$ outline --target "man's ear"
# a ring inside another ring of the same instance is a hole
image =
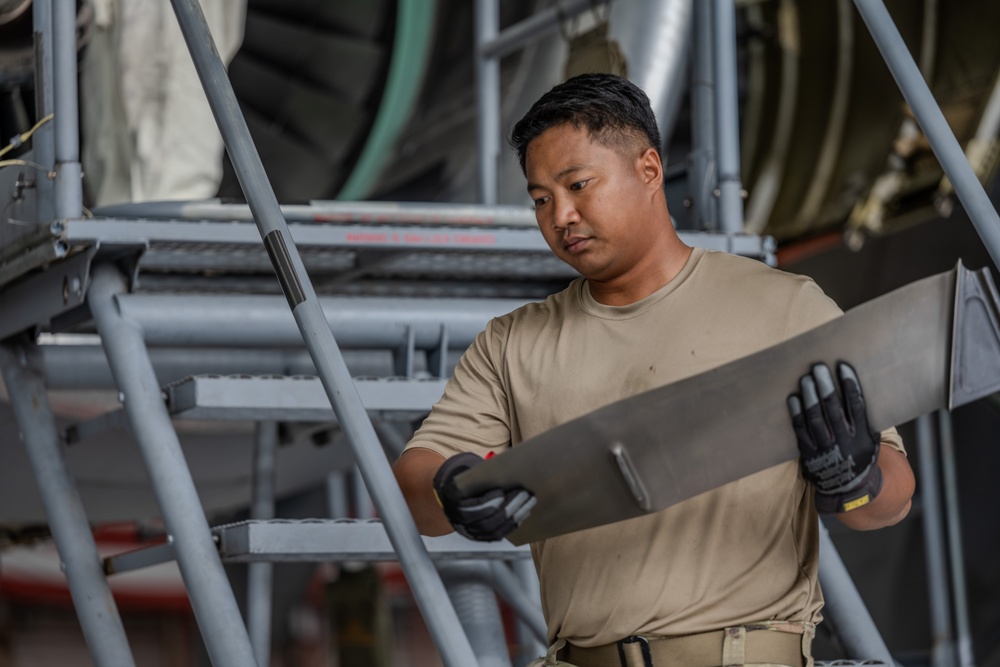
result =
[[[637,159],[636,164],[636,168],[644,183],[657,190],[662,189],[663,179],[663,169],[661,159],[659,153],[653,148],[649,146]]]

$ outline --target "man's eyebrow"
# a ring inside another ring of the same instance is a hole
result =
[[[589,165],[583,164],[575,164],[577,165],[572,165],[562,170],[555,175],[555,180],[559,180],[572,173],[584,169]],[[527,185],[527,189],[529,192],[534,189],[542,188],[543,186],[533,183],[529,181]]]

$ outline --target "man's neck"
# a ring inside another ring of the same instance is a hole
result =
[[[625,306],[639,301],[655,292],[666,285],[682,271],[692,253],[692,248],[685,245],[675,236],[662,251],[648,253],[646,261],[633,267],[629,271],[606,282],[588,280],[588,286],[593,297],[598,303],[611,306]]]

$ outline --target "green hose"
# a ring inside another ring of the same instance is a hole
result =
[[[337,196],[338,200],[359,200],[368,197],[374,190],[395,144],[403,130],[417,101],[430,55],[437,0],[399,0],[395,35],[386,85],[375,120],[359,159]]]

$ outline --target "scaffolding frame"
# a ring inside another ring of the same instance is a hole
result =
[[[83,220],[78,123],[74,0],[34,0],[38,115],[55,114],[55,120],[35,133],[32,157],[48,170],[37,176],[33,252],[3,259],[0,312],[18,314],[0,349],[0,363],[46,507],[89,650],[99,665],[132,664],[120,619],[111,598],[76,488],[63,460],[34,341],[13,337],[55,318],[88,311],[94,320],[115,379],[124,397],[124,409],[144,456],[170,534],[169,555],[179,563],[212,662],[216,665],[257,665],[267,654],[269,573],[264,563],[252,571],[250,634],[243,621],[222,568],[219,550],[203,513],[158,385],[143,326],[121,312],[136,274],[142,243],[122,253],[91,242],[71,252],[66,231],[101,222]],[[304,265],[289,224],[269,185],[197,0],[171,0],[248,202],[249,209],[297,326],[337,418],[348,437],[366,485],[384,521],[385,534],[403,568],[446,665],[466,667],[481,657],[465,632],[425,542],[418,535]],[[694,197],[696,220],[705,230],[722,229],[722,237],[706,234],[697,240],[719,239],[773,258],[773,244],[743,232],[736,98],[735,6],[732,0],[694,1],[696,104],[705,111],[695,116]],[[926,85],[881,0],[853,0],[991,256],[1000,266],[1000,220]],[[480,190],[483,207],[472,207],[474,214],[495,219],[508,212],[495,208],[499,140],[499,58],[554,29],[560,13],[550,9],[501,32],[497,22],[497,0],[476,0],[477,98],[479,102]],[[255,444],[254,519],[267,520],[273,512],[273,423],[261,422]],[[892,661],[884,644],[868,620],[843,637],[851,654]],[[838,600],[853,617],[860,604],[846,571],[835,574],[826,563],[840,560],[828,555],[820,565]],[[506,570],[491,564],[493,586],[504,589],[538,634],[537,608],[520,597]],[[564,18],[589,9],[588,0],[570,0],[561,12]],[[363,216],[365,203],[341,209],[340,215]],[[942,416],[942,440],[950,453],[950,430]],[[524,222],[514,213],[515,223],[504,228],[512,238]],[[964,634],[959,647],[965,665],[971,652]],[[464,578],[482,581],[487,575],[464,573]],[[26,280],[17,280],[38,267],[44,270]],[[41,302],[22,315],[28,299]],[[412,330],[405,350],[413,350]],[[939,526],[936,514],[924,519]]]

